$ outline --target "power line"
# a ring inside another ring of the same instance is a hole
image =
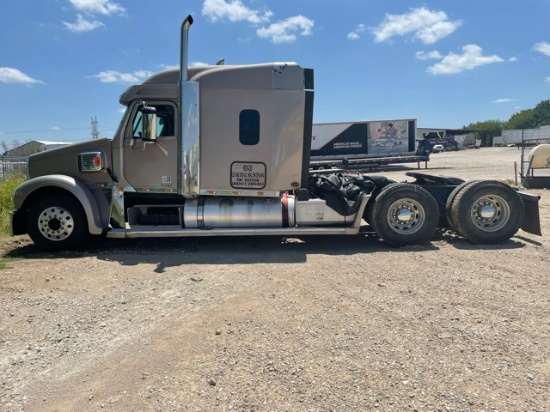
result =
[[[27,130],[5,131],[0,131],[0,135],[17,134],[35,133],[54,132],[60,132],[70,130],[84,130],[89,128],[87,127],[74,127],[74,128],[52,129],[41,129]]]
[[[0,137],[4,135],[28,134],[31,133],[57,133],[66,131],[79,130],[89,130],[89,127],[76,127],[72,128],[52,129],[44,129],[22,130],[18,130],[4,131],[0,130]],[[114,127],[102,127],[103,130],[113,131],[117,129]]]

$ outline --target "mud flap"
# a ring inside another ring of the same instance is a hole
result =
[[[524,215],[523,222],[520,228],[526,232],[541,236],[542,236],[540,221],[539,207],[538,204],[540,196],[534,195],[528,193],[522,192],[518,192],[523,202],[524,206]]]

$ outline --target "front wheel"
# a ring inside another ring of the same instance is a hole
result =
[[[439,212],[437,203],[431,194],[420,186],[404,183],[397,183],[386,186],[375,199],[369,214],[372,227],[385,242],[393,246],[402,246],[413,244],[425,243],[429,241],[437,228],[439,219]]]
[[[457,232],[472,242],[480,244],[492,244],[501,243],[512,237],[521,226],[524,215],[524,206],[520,195],[511,187],[501,182],[495,181],[475,181],[465,186],[457,193],[451,206],[451,219]]]
[[[55,251],[60,250],[73,249],[81,245],[88,235],[88,228],[85,214],[80,204],[73,198],[64,194],[58,194],[56,195],[49,195],[39,199],[33,203],[29,210],[26,223],[29,235],[38,248],[45,251]]]

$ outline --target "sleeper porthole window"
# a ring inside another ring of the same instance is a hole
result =
[[[239,139],[241,144],[246,145],[254,145],[258,144],[260,137],[260,119],[259,112],[256,110],[247,109],[241,111],[239,121]]]

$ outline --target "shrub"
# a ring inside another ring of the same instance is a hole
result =
[[[26,180],[25,174],[15,172],[7,175],[5,179],[0,181],[0,236],[3,237],[8,236],[10,232],[10,212],[13,208],[13,193],[15,188]]]

